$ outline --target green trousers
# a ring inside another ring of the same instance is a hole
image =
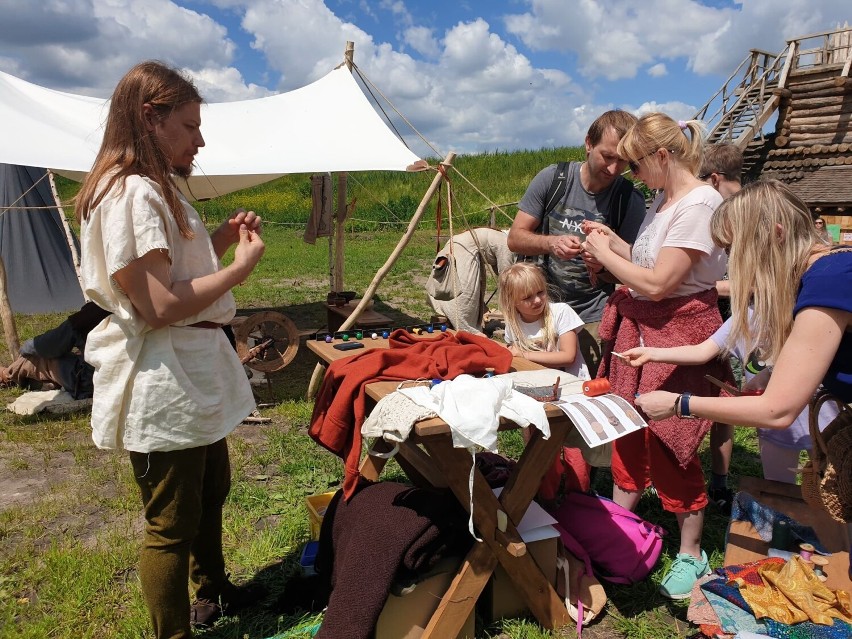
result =
[[[226,440],[222,439],[212,445],[176,451],[144,453],[129,452],[135,479],[141,491],[145,520],[144,538],[140,555],[139,572],[144,599],[149,610],[157,639],[183,639],[192,637],[190,626],[190,602],[187,581],[191,582],[197,598],[218,600],[226,578],[222,548],[222,509],[230,488],[230,465]]]

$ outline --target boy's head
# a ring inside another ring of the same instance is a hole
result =
[[[743,155],[741,149],[730,143],[708,144],[705,149],[703,161],[699,171],[698,178],[714,187],[722,196],[726,198],[740,190],[742,178]]]

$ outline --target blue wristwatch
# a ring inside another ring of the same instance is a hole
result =
[[[690,392],[685,392],[681,395],[680,404],[680,418],[696,419],[696,416],[692,415],[690,411],[689,405],[689,401],[692,395]]]

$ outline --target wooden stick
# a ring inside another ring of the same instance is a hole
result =
[[[65,233],[66,241],[70,251],[77,278],[82,292],[85,296],[85,290],[82,279],[80,258],[77,249],[73,234],[64,212],[55,183],[52,171],[47,170],[47,174],[51,190],[62,225]]]
[[[347,172],[338,172],[337,201],[337,208],[335,226],[335,251],[334,274],[334,292],[340,292],[344,290],[344,271],[345,237],[345,223],[347,215],[346,196],[347,198]]]
[[[409,223],[406,231],[389,257],[376,274],[365,292],[360,302],[338,330],[344,331],[353,326],[361,312],[367,307],[380,283],[391,269],[413,235],[426,207],[434,194],[441,185],[444,175],[439,171],[436,175]],[[451,166],[456,154],[451,151],[440,165],[447,168]]]
[[[8,351],[13,362],[19,356],[20,350],[20,343],[16,327],[14,316],[9,301],[7,293],[7,280],[5,266],[1,256],[0,259],[0,320],[2,323]]]

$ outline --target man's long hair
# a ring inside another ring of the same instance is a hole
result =
[[[119,82],[112,96],[102,143],[95,161],[76,198],[76,209],[78,220],[84,220],[116,183],[133,174],[148,177],[160,186],[182,236],[190,239],[193,235],[180,199],[178,190],[171,177],[173,170],[170,160],[147,128],[142,106],[149,103],[160,120],[166,118],[176,109],[190,102],[202,103],[202,99],[193,83],[176,70],[158,61],[145,61],[133,67]]]

